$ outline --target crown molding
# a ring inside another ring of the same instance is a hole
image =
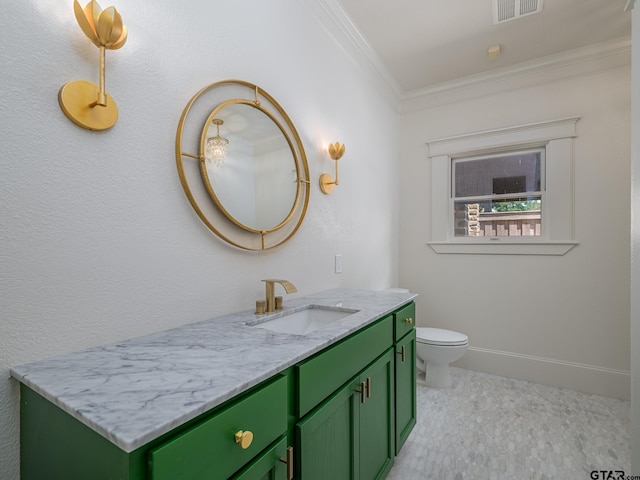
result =
[[[387,100],[395,111],[400,111],[401,88],[384,64],[377,53],[367,42],[341,6],[336,0],[298,0],[324,28],[327,33],[338,43],[345,52],[362,70],[375,86]]]
[[[505,92],[597,73],[631,64],[631,37],[626,37],[556,54],[520,64],[466,77],[411,91],[403,91],[377,53],[369,44],[356,27],[337,0],[298,0],[323,27],[328,34],[361,69],[366,76],[389,103],[395,111],[401,113],[420,110]],[[635,0],[630,0],[632,9]]]
[[[576,77],[598,73],[605,70],[631,65],[631,37],[622,38],[545,57],[513,66],[467,77],[404,93],[401,99],[401,112],[414,111],[472,99],[542,84],[560,81]]]

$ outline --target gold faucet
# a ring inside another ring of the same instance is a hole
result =
[[[287,294],[297,292],[297,288],[290,282],[286,280],[270,279],[265,279],[261,280],[266,283],[266,311],[267,313],[275,311],[275,283],[281,284],[284,288]]]

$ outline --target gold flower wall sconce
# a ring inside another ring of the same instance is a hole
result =
[[[327,149],[330,157],[335,161],[335,180],[329,173],[323,173],[320,177],[319,182],[321,191],[325,194],[331,194],[335,186],[339,185],[338,174],[338,162],[343,155],[345,150],[345,145],[338,142],[329,145]]]
[[[99,131],[108,129],[116,123],[118,116],[118,110],[115,102],[105,89],[105,65],[106,49],[115,50],[120,48],[125,44],[128,32],[119,13],[113,6],[108,7],[103,10],[95,0],[91,0],[83,9],[78,2],[74,0],[74,11],[76,19],[83,32],[99,49],[100,56],[99,77],[99,85],[83,80],[72,81],[66,84],[60,89],[58,98],[61,109],[72,122],[86,129]]]

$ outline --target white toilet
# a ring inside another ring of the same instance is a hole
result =
[[[427,386],[434,387],[450,387],[452,382],[449,368],[449,364],[461,358],[467,350],[469,344],[468,337],[465,335],[454,331],[436,328],[417,327],[416,330],[416,367],[421,372],[425,372],[425,382]]]

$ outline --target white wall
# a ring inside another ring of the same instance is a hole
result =
[[[632,12],[633,16],[632,63],[632,127],[631,131],[632,155],[632,198],[631,203],[632,227],[631,290],[631,339],[632,405],[632,442],[631,449],[632,467],[631,474],[640,475],[640,298],[638,294],[640,287],[640,5],[636,5]]]
[[[109,131],[98,133],[81,129],[65,118],[56,101],[59,87],[75,79],[97,80],[98,52],[75,23],[71,0],[23,0],[4,2],[0,24],[0,100],[2,174],[0,178],[1,248],[0,404],[0,479],[16,479],[19,466],[19,388],[9,377],[10,366],[251,308],[263,293],[262,277],[283,277],[295,283],[301,295],[339,286],[381,289],[397,284],[398,117],[365,75],[319,23],[302,0],[237,0],[232,2],[145,0],[114,2],[130,30],[128,43],[119,51],[107,51],[106,88],[119,105],[120,121]],[[174,156],[175,129],[186,102],[203,86],[231,77],[256,83],[276,98],[294,121],[307,151],[313,183],[307,218],[296,236],[279,250],[258,254],[242,253],[222,243],[202,224],[190,206],[179,183]],[[347,145],[340,167],[340,185],[331,196],[322,195],[316,183],[321,172],[333,172],[333,163],[321,148],[337,140]],[[344,254],[344,274],[333,273],[334,254]]]
[[[458,365],[468,368],[628,398],[630,380],[629,301],[629,171],[630,71],[628,65],[594,74],[512,90],[504,88],[505,92],[409,113],[402,115],[400,283],[420,295],[417,300],[418,324],[453,329],[469,335],[471,348]],[[569,117],[580,116],[575,144],[575,235],[579,245],[564,256],[439,255],[426,245],[430,238],[430,167],[425,143],[430,140],[479,131]]]

